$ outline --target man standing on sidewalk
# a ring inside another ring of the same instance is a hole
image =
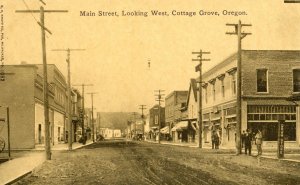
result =
[[[262,155],[262,134],[260,130],[258,130],[257,134],[255,136],[255,143],[257,146],[258,156],[261,155]]]
[[[252,145],[251,147],[252,142],[251,144],[252,138],[252,134],[249,130],[249,129],[246,130],[245,139],[245,153],[247,156],[247,151],[249,151],[249,155],[251,155],[251,149]]]

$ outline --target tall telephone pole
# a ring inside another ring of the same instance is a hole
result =
[[[75,84],[72,86],[81,86],[82,88],[82,117],[83,115],[82,120],[82,136],[84,139],[85,141],[85,136],[84,123],[85,118],[84,120],[85,113],[84,100],[84,90],[85,88],[83,87],[88,86],[93,86],[93,84],[86,84],[82,83],[84,84]]]
[[[143,131],[142,129],[143,135],[144,138],[145,132],[144,134],[145,130],[144,128],[145,126],[144,119],[144,115],[143,110],[147,109],[146,106],[147,105],[138,105],[140,106],[139,109],[141,109],[142,113],[142,117],[141,115],[142,121],[142,127]]]
[[[204,54],[210,54],[210,52],[203,52],[201,49],[200,52],[192,52],[192,54],[197,54],[197,59],[192,59],[192,61],[199,61],[199,64],[195,67],[195,71],[198,72],[199,70],[199,79],[198,100],[198,127],[199,125],[198,132],[198,147],[201,148],[202,148],[202,61],[210,61],[210,59],[203,59],[202,56]]]
[[[92,93],[88,93],[86,94],[91,94],[91,98],[92,108],[92,132],[93,138],[92,136],[93,142],[95,142],[95,131],[94,120],[93,111],[94,113],[93,100],[93,95],[98,93],[96,92],[90,92]]]
[[[49,126],[50,128],[49,115],[49,110],[48,93],[47,70],[46,51],[46,46],[45,31],[46,31],[50,34],[52,34],[49,29],[46,28],[44,20],[44,14],[47,13],[66,13],[69,11],[65,10],[44,10],[44,9],[43,5],[42,7],[41,5],[40,10],[17,10],[14,12],[19,13],[31,13],[31,14],[35,13],[39,13],[40,15],[40,23],[38,20],[37,23],[41,28],[42,51],[43,57],[42,55],[43,63],[43,73],[44,79],[43,84],[44,104],[45,132],[45,144],[46,158],[47,160],[51,160],[50,136],[50,131]]]
[[[69,125],[68,123],[69,128],[68,135],[68,149],[71,150],[72,150],[73,132],[72,116],[71,109],[72,111],[71,94],[71,83],[70,66],[70,55],[71,51],[84,51],[84,49],[72,49],[69,48],[65,49],[54,49],[51,51],[66,51],[67,53],[67,57],[66,61],[68,65],[68,119]]]
[[[159,94],[155,94],[156,98],[155,100],[158,101],[159,105],[158,110],[159,114],[158,115],[158,126],[159,124],[158,129],[158,142],[160,145],[160,137],[161,121],[161,102],[164,102],[163,99],[164,94],[160,94],[165,91],[163,90],[156,90],[155,92]]]
[[[237,64],[237,99],[236,114],[237,118],[236,129],[236,154],[241,154],[241,43],[242,39],[248,35],[251,35],[251,33],[246,33],[241,31],[242,27],[245,26],[253,26],[250,24],[242,24],[240,20],[239,20],[238,24],[226,24],[226,26],[234,26],[235,30],[234,32],[226,32],[226,34],[233,35],[237,35],[238,39],[238,45]]]
[[[132,113],[132,114],[134,118],[134,138],[137,139],[136,136],[137,136],[136,125],[136,117],[137,113],[135,112]]]

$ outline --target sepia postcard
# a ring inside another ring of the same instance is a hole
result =
[[[151,184],[287,184],[300,184],[300,18],[300,0],[226,0],[163,0],[1,0],[0,6],[0,184],[126,184],[130,185]]]

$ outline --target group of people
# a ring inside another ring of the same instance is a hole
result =
[[[257,147],[258,155],[262,155],[262,133],[259,129],[256,134],[253,134],[248,128],[246,131],[244,130],[241,135],[241,138],[242,148],[244,148],[246,156],[247,154],[251,156],[252,142],[254,140]],[[219,149],[220,142],[220,138],[219,131],[217,130],[212,130],[211,140],[212,142],[212,149]]]
[[[244,130],[241,136],[242,146],[242,148],[245,148],[245,152],[246,156],[247,154],[251,155],[252,143],[253,139],[254,140],[257,147],[258,155],[262,155],[262,134],[260,130],[258,130],[256,134],[252,134],[248,128],[245,132]]]

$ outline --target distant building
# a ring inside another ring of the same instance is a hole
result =
[[[159,105],[154,105],[153,107],[149,109],[149,127],[150,131],[149,138],[151,139],[155,139],[156,134],[157,135],[159,127],[159,120],[160,122],[160,127],[161,129],[165,127],[165,108],[161,106],[159,108]],[[160,116],[159,114],[160,111]]]
[[[173,141],[177,141],[181,140],[181,133],[179,133],[176,131],[180,129],[179,128],[173,129],[177,123],[179,123],[182,119],[186,119],[187,117],[186,113],[184,110],[182,113],[182,109],[185,107],[187,99],[188,91],[174,91],[167,96],[166,95],[165,102],[165,115],[166,125],[168,125],[171,130]],[[185,124],[181,124],[176,127],[183,125],[182,126],[186,125]]]
[[[80,93],[77,89],[73,88],[71,92],[72,100],[72,113],[71,111],[72,117],[72,122],[74,131],[73,140],[75,142],[79,141],[79,140],[82,136],[82,130],[83,116],[82,101],[82,97]]]
[[[100,132],[99,132],[104,138],[109,139],[116,138],[120,138],[122,137],[122,133],[120,129],[103,128],[102,128],[100,128]]]
[[[188,94],[185,106],[181,109],[182,113],[185,113],[185,117],[182,118],[181,124],[184,124],[188,126],[184,127],[179,127],[179,131],[183,132],[182,133],[181,141],[193,142],[197,142],[199,140],[195,139],[198,138],[198,125],[197,121],[198,117],[198,106],[199,108],[197,93],[198,95],[197,84],[196,79],[191,79],[190,81]],[[172,129],[176,131],[179,125],[177,125],[178,126]]]

